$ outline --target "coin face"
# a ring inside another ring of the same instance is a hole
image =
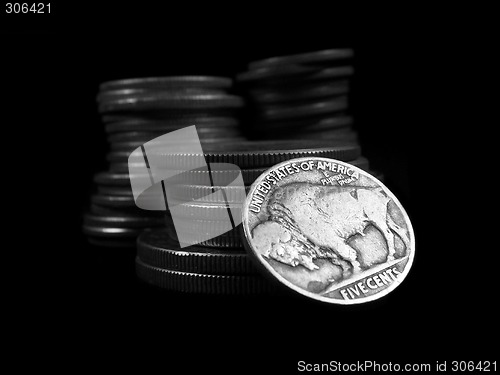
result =
[[[366,172],[348,163],[332,159],[313,157],[306,157],[286,161],[266,170],[252,185],[243,207],[243,228],[247,250],[275,278],[293,290],[311,298],[334,304],[357,304],[377,299],[395,289],[406,276],[413,261],[415,244],[413,230],[407,214],[395,196],[378,180]]]

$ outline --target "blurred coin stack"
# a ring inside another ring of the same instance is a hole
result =
[[[247,71],[237,75],[237,82],[247,101],[247,114],[244,124],[245,134],[251,139],[274,139],[327,140],[339,144],[349,143],[358,144],[357,134],[353,127],[353,119],[349,112],[349,96],[351,88],[351,79],[354,73],[352,59],[354,54],[352,49],[328,49],[312,52],[267,58],[249,63]],[[377,178],[383,178],[382,174],[371,171]],[[366,165],[368,169],[368,160],[365,159]]]
[[[136,238],[144,228],[164,226],[163,212],[142,210],[136,207],[132,193],[128,171],[128,155],[146,142],[164,134],[195,124],[202,144],[243,139],[240,130],[235,110],[243,106],[243,99],[229,93],[232,83],[232,79],[221,77],[199,76],[174,76],[116,80],[102,83],[97,98],[98,104],[109,142],[110,149],[106,157],[109,163],[108,170],[98,173],[93,177],[97,192],[90,197],[90,209],[84,216],[83,230],[90,242],[96,245],[114,247],[135,247]]]
[[[348,95],[350,88],[350,79],[354,71],[349,61],[354,52],[349,49],[334,49],[303,54],[269,58],[249,63],[249,70],[238,75],[237,81],[248,98],[249,108],[249,115],[246,120],[246,132],[250,138],[265,139],[323,139],[356,141],[356,134],[352,129],[352,118],[346,114],[348,110]]]

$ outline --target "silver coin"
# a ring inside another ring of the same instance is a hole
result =
[[[336,304],[357,304],[377,299],[389,293],[401,283],[408,273],[414,259],[415,241],[412,226],[407,214],[395,196],[377,179],[361,169],[347,163],[327,158],[306,157],[291,160],[278,164],[264,172],[252,185],[243,207],[242,217],[245,246],[249,252],[265,270],[282,283],[295,291],[313,299]]]

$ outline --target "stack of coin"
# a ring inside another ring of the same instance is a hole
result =
[[[312,52],[267,58],[249,63],[247,71],[239,74],[236,79],[242,94],[247,98],[247,115],[243,124],[245,133],[249,139],[275,139],[326,140],[358,144],[358,138],[353,126],[353,119],[349,110],[349,97],[352,77],[354,73],[352,62],[354,54],[352,49],[327,49]],[[383,179],[382,173],[370,171],[376,178]]]
[[[163,212],[141,210],[136,206],[132,193],[129,176],[128,159],[131,152],[145,143],[159,136],[195,124],[201,144],[207,144],[226,141],[231,142],[244,139],[241,133],[236,112],[244,103],[241,97],[229,93],[233,83],[231,78],[207,76],[169,76],[115,80],[102,83],[97,98],[98,105],[109,141],[109,151],[106,157],[109,163],[108,170],[95,174],[94,179],[97,191],[91,198],[89,212],[84,215],[83,229],[91,243],[104,246],[134,247],[137,236],[144,228],[164,226]]]
[[[250,108],[246,129],[249,137],[269,139],[309,139],[356,140],[356,134],[352,129],[352,119],[348,114],[348,96],[350,88],[350,79],[354,71],[350,61],[354,51],[350,49],[329,49],[315,52],[269,58],[249,63],[249,70],[238,75],[237,80],[247,94]]]
[[[171,290],[186,292],[228,294],[242,294],[275,292],[272,286],[255,271],[246,255],[240,231],[241,227],[242,205],[248,188],[266,169],[278,163],[298,157],[311,156],[322,156],[347,161],[363,169],[369,168],[367,160],[360,156],[360,147],[352,142],[325,140],[305,140],[267,141],[259,140],[204,145],[202,155],[188,154],[169,154],[167,150],[159,156],[170,159],[170,166],[177,165],[176,170],[195,164],[201,156],[208,164],[208,168],[188,171],[166,183],[166,193],[170,206],[166,216],[166,228],[143,233],[138,240],[138,252],[136,262],[137,273],[140,278],[154,285]],[[241,174],[241,185],[231,184]],[[234,164],[237,168],[223,168]]]
[[[139,278],[151,284],[165,289],[182,292],[193,293],[222,294],[245,294],[268,293],[273,291],[272,287],[261,277],[246,253],[242,248],[218,249],[217,247],[193,246],[182,248],[169,235],[164,229],[145,230],[138,238],[137,243],[136,271]]]

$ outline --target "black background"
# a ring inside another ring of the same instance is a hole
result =
[[[345,10],[307,6],[276,8],[247,4],[224,10],[193,5],[185,9],[136,7],[93,10],[86,7],[65,7],[52,3],[52,15],[2,17],[2,79],[4,83],[2,132],[5,176],[4,197],[8,227],[5,254],[5,297],[19,345],[34,345],[43,360],[54,365],[63,357],[82,367],[104,358],[114,365],[135,362],[164,366],[164,373],[174,366],[183,369],[256,370],[289,373],[297,370],[297,361],[317,362],[367,360],[434,363],[438,360],[490,360],[495,346],[486,339],[498,329],[493,301],[498,294],[491,273],[487,272],[488,262],[481,258],[477,243],[470,245],[475,219],[456,210],[467,205],[466,199],[449,189],[451,181],[460,182],[461,191],[467,194],[467,183],[450,172],[462,155],[455,148],[455,129],[461,124],[448,116],[457,62],[449,31],[439,16],[418,16],[406,10],[395,17],[381,8],[376,14],[370,9]],[[119,78],[179,74],[232,76],[246,69],[246,63],[260,58],[339,47],[353,47],[356,55],[352,107],[364,154],[386,177],[386,185],[397,195],[411,218],[417,239],[414,266],[403,284],[384,299],[356,307],[329,306],[296,296],[252,298],[195,297],[164,292],[143,285],[134,278],[133,254],[90,247],[81,232],[81,217],[92,189],[92,174],[105,169],[106,140],[95,102],[99,82]]]

